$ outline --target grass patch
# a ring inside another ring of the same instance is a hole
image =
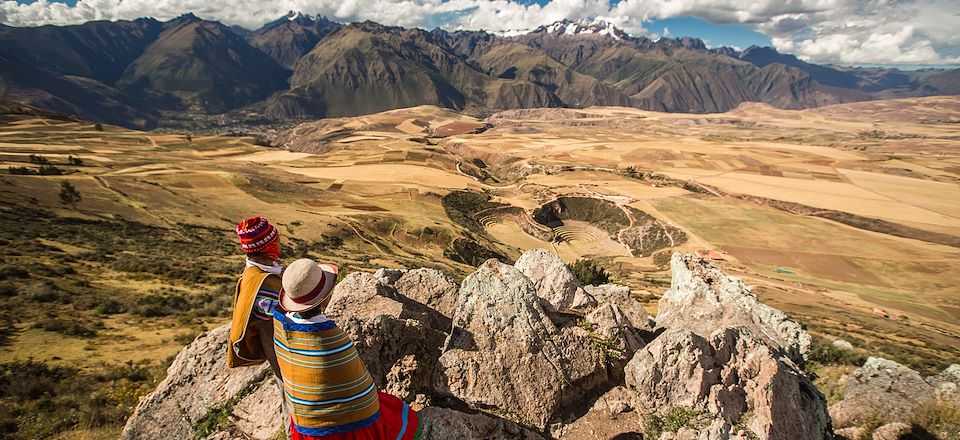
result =
[[[675,433],[682,428],[701,429],[704,425],[700,418],[705,414],[702,410],[686,407],[672,407],[662,416],[654,414],[649,416],[644,422],[643,433],[645,438],[658,439],[662,433],[668,432]]]
[[[925,405],[913,414],[908,420],[914,433],[925,433],[930,434],[942,440],[960,440],[960,406],[944,402],[938,402]]]

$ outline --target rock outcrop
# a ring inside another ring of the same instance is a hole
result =
[[[637,393],[637,404],[644,413],[665,417],[674,408],[692,409],[703,414],[699,426],[687,427],[697,431],[697,438],[726,438],[741,431],[762,439],[811,439],[830,438],[832,430],[825,399],[802,370],[777,348],[768,346],[764,339],[753,334],[751,330],[743,327],[718,329],[708,339],[685,329],[669,329],[636,354],[626,367],[626,385]]]
[[[843,400],[830,407],[830,413],[836,426],[843,428],[854,428],[879,421],[887,424],[910,422],[909,417],[926,406],[940,403],[960,408],[960,394],[957,390],[960,385],[960,365],[953,364],[939,374],[923,378],[920,373],[894,361],[870,356],[862,366],[853,371],[847,379]]]
[[[624,285],[582,286],[557,256],[541,250],[525,253],[515,267],[489,259],[459,285],[435,269],[383,269],[373,273],[352,273],[337,284],[326,313],[350,335],[379,388],[409,402],[421,415],[424,439],[552,438],[642,438],[647,418],[666,417],[674,407],[694,411],[696,420],[674,432],[663,432],[659,438],[831,439],[831,425],[824,400],[793,358],[802,353],[807,335],[785,315],[762,305],[738,279],[725,277],[718,269],[691,256],[674,255],[674,283],[661,305],[660,335],[653,339],[654,322]],[[268,366],[227,369],[223,360],[226,348],[227,326],[203,334],[182,351],[155,392],[143,399],[123,430],[123,439],[175,439],[204,437],[208,439],[267,439],[281,431],[280,394]],[[957,371],[948,369],[934,386],[950,392]]]
[[[585,292],[576,276],[556,254],[544,249],[533,249],[525,252],[516,260],[515,267],[532,282],[535,288],[536,295],[543,299],[542,304],[546,310],[554,311],[573,308],[575,304],[580,308],[584,308],[596,305],[595,301]]]
[[[605,369],[593,352],[591,341],[585,331],[577,327],[557,328],[540,305],[533,283],[516,268],[491,259],[463,281],[453,320],[453,327],[440,360],[443,370],[441,386],[445,386],[451,395],[473,406],[483,408],[498,408],[541,429],[545,427],[558,407],[583,396],[583,390],[606,379]]]
[[[231,370],[227,368],[225,358],[229,325],[202,334],[178,354],[167,371],[167,376],[158,386],[156,390],[141,401],[128,421],[121,435],[120,439],[180,439],[196,437],[196,429],[214,409],[233,409],[232,415],[238,419],[238,424],[245,423],[251,437],[266,439],[282,426],[282,419],[280,415],[280,393],[268,365]],[[274,425],[268,436],[254,437],[255,433],[264,432],[263,425]],[[249,413],[258,413],[260,423],[246,423]]]
[[[710,263],[693,255],[675,253],[671,260],[672,275],[671,288],[659,299],[659,311],[656,321],[660,328],[685,328],[707,339],[717,328],[740,326],[753,329],[755,334],[764,338],[771,345],[780,347],[797,364],[801,366],[810,348],[811,338],[799,324],[780,311],[761,303],[751,291],[739,278],[727,275]]]

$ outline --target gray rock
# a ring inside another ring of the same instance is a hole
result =
[[[618,306],[632,326],[638,330],[651,331],[654,329],[654,323],[651,317],[641,303],[633,298],[629,287],[615,284],[606,284],[597,286],[588,286],[584,287],[587,293],[593,296],[598,304],[608,303]]]
[[[407,269],[396,269],[380,268],[374,273],[374,277],[381,282],[388,285],[392,285],[400,279],[407,271]]]
[[[413,401],[417,394],[437,394],[432,386],[442,345],[446,335],[415,319],[402,319],[398,316],[384,314],[370,317],[350,317],[340,323],[341,328],[352,338],[367,369],[380,389],[407,401]]]
[[[856,426],[873,417],[879,416],[882,421],[890,423],[901,421],[909,414],[926,404],[936,400],[935,388],[924,380],[919,373],[896,362],[881,358],[869,357],[863,365],[852,372],[848,378],[843,400],[830,408],[830,413],[836,425],[840,427]]]
[[[493,408],[516,419],[541,428],[545,427],[558,407],[565,403],[578,399],[595,384],[606,379],[605,368],[599,362],[587,333],[576,327],[561,330],[552,323],[541,306],[532,282],[517,269],[490,259],[464,280],[457,301],[452,330],[440,359],[444,380],[437,388],[445,387],[449,394],[477,408]]]
[[[835,436],[840,440],[857,440],[861,439],[864,434],[865,430],[859,427],[849,427],[845,428],[839,428],[834,431]]]
[[[401,276],[393,285],[401,295],[414,301],[421,303],[448,318],[453,318],[459,287],[452,278],[437,270],[426,268],[421,268],[408,271]]]
[[[249,438],[260,440],[267,440],[273,438],[279,430],[283,429],[284,421],[281,416],[281,394],[279,384],[273,379],[268,379],[260,382],[252,392],[235,405],[232,414],[233,424],[238,432]]]
[[[480,413],[474,414],[469,414],[446,408],[426,407],[419,414],[422,426],[421,438],[425,440],[476,440],[499,439],[540,440],[546,439],[539,434],[510,421]]]
[[[537,295],[544,300],[543,307],[550,311],[569,309],[576,303],[589,305],[589,300],[578,279],[557,254],[544,249],[532,249],[523,253],[517,260],[514,266],[532,282]]]
[[[326,315],[339,322],[351,317],[361,319],[385,315],[401,319],[410,319],[418,321],[438,331],[445,332],[449,330],[450,319],[439,312],[417,301],[400,294],[394,286],[384,283],[382,278],[374,274],[363,272],[354,272],[348,275],[335,286],[331,296],[331,300],[325,311]]]
[[[956,404],[960,404],[960,365],[956,364],[952,364],[937,375],[927,377],[926,380],[930,385],[934,387],[938,398],[942,401],[949,402]]]
[[[222,407],[229,401],[249,390],[254,391],[237,404],[244,410],[233,415],[243,418],[247,411],[263,411],[262,418],[258,423],[246,424],[246,435],[253,437],[273,426],[277,429],[283,427],[279,409],[279,392],[273,382],[273,375],[267,363],[258,366],[232,369],[227,368],[225,359],[229,330],[229,326],[223,326],[201,335],[178,354],[167,371],[167,376],[152,393],[142,399],[127,422],[121,434],[120,439],[180,439],[196,437],[195,427],[200,423],[211,409]],[[268,396],[272,385],[276,402],[271,403]],[[249,399],[262,401],[263,405],[253,402],[245,402]]]
[[[624,386],[616,386],[597,399],[590,411],[605,411],[611,414],[616,414],[625,413],[634,409],[634,394]]]
[[[677,438],[725,438],[741,430],[762,439],[823,439],[833,436],[825,399],[802,370],[778,349],[769,347],[767,339],[753,333],[753,328],[720,328],[707,338],[685,329],[669,329],[636,353],[625,369],[626,386],[637,393],[637,405],[642,413],[664,415],[676,407],[694,408],[705,412],[712,421],[694,434],[677,432]]]
[[[883,425],[873,431],[872,436],[872,440],[899,440],[903,435],[908,434],[911,430],[911,426],[904,423],[895,422]]]
[[[853,350],[853,345],[849,342],[845,340],[841,339],[837,339],[832,342],[832,346],[838,350],[843,351],[849,351]]]
[[[614,360],[629,360],[638,349],[644,346],[643,340],[623,311],[616,304],[604,303],[588,314],[584,318],[593,328],[594,336],[600,338],[603,343],[612,343],[611,353],[604,353],[604,357],[610,357]]]
[[[779,347],[797,364],[802,364],[809,350],[811,341],[809,334],[798,324],[781,311],[763,304],[739,278],[727,275],[711,263],[691,254],[674,253],[671,260],[672,276],[671,288],[659,299],[659,310],[656,320],[658,327],[685,329],[707,338],[717,328],[740,326],[753,329],[755,335],[762,336],[771,347]]]
[[[395,288],[383,282],[377,275],[364,272],[353,272],[348,275],[337,284],[331,294],[331,300],[325,311],[326,315],[336,320],[344,316],[350,316],[359,318],[377,316],[383,314],[399,317],[403,312],[403,305]]]
[[[578,290],[574,296],[573,302],[570,307],[576,310],[588,310],[592,309],[597,306],[598,302],[593,296],[586,292],[584,287],[584,289]]]

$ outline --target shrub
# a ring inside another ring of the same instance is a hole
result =
[[[865,361],[864,357],[852,351],[839,350],[830,343],[820,338],[813,338],[809,355],[808,361],[826,365],[848,365],[859,366]]]
[[[12,283],[8,281],[0,282],[0,297],[6,297],[15,296],[18,292],[16,286]]]
[[[0,265],[0,278],[7,279],[13,279],[18,278],[20,279],[29,278],[29,272],[19,267],[8,265]]]
[[[609,283],[610,279],[609,273],[592,260],[586,259],[581,259],[567,266],[584,285],[599,285]]]
[[[44,303],[59,301],[61,297],[61,293],[59,289],[52,285],[46,282],[36,282],[26,286],[21,290],[22,298],[27,300]]]
[[[62,175],[63,171],[55,166],[48,164],[42,164],[38,170],[39,175]]]
[[[31,163],[42,164],[49,164],[49,160],[47,159],[43,156],[34,154],[29,154],[28,158]]]
[[[70,205],[75,208],[77,203],[82,199],[81,195],[74,185],[67,181],[63,181],[60,185],[59,197],[61,204],[66,204]]]
[[[130,363],[109,369],[107,374],[89,374],[72,367],[52,365],[32,360],[0,364],[0,438],[25,439],[57,437],[57,433],[74,428],[83,427],[87,428],[122,423],[132,411],[140,396],[146,394],[155,384],[156,379],[148,373],[154,369],[151,364],[136,364]]]
[[[100,314],[105,315],[112,315],[122,313],[126,311],[126,309],[123,304],[115,300],[111,299],[101,301],[96,307],[96,311]]]
[[[103,327],[102,322],[96,321],[82,321],[70,319],[53,318],[42,320],[34,324],[34,328],[40,328],[44,330],[58,333],[69,336],[82,337],[91,337],[96,335],[99,328]]]
[[[667,432],[675,433],[681,428],[685,427],[693,429],[699,429],[701,424],[698,420],[703,413],[699,410],[693,408],[683,407],[671,407],[664,416],[654,415],[649,416],[644,423],[644,438],[649,438],[654,439],[659,438],[662,433]]]

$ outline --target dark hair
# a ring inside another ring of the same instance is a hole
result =
[[[305,319],[309,319],[323,313],[324,308],[319,303],[314,307],[305,311],[298,312],[301,318]]]

